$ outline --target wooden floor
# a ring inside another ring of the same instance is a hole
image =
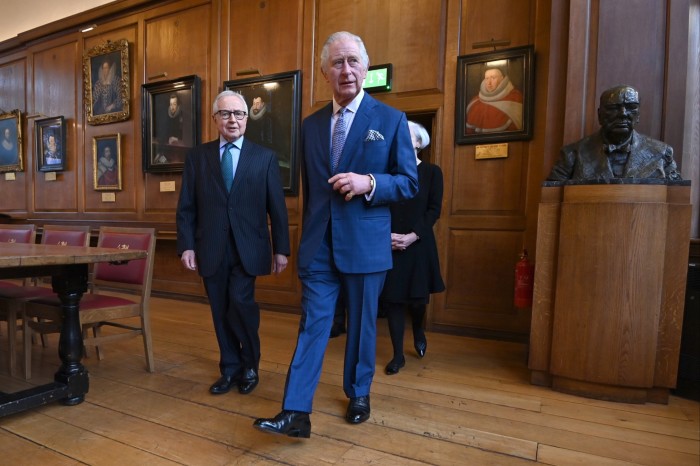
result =
[[[372,413],[369,422],[353,426],[343,420],[347,402],[341,388],[344,337],[330,340],[321,381],[316,393],[310,440],[298,440],[261,433],[251,427],[256,417],[271,417],[279,411],[287,366],[296,340],[297,316],[263,311],[261,330],[262,346],[261,383],[252,394],[209,395],[208,387],[218,376],[218,353],[207,305],[154,298],[152,316],[157,372],[146,373],[140,340],[134,339],[107,347],[106,359],[99,361],[93,356],[83,361],[90,372],[90,390],[84,403],[70,408],[57,404],[0,419],[0,465],[153,465],[296,464],[453,465],[522,465],[536,463],[558,465],[621,465],[626,464],[690,466],[699,465],[699,403],[672,396],[669,405],[634,405],[597,401],[566,395],[528,384],[526,345],[428,333],[428,352],[421,361],[415,355],[409,330],[406,340],[406,366],[398,375],[386,376],[382,369],[391,356],[386,320],[379,319],[378,367],[371,393]],[[57,339],[53,335],[48,348],[34,347],[34,385],[50,381],[57,366]],[[8,377],[5,360],[0,367],[0,390],[11,391],[31,386],[20,377]],[[6,329],[0,342],[5,349]]]

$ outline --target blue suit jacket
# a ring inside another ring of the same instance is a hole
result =
[[[273,151],[244,139],[231,191],[227,194],[221,171],[218,139],[193,148],[186,158],[181,191],[177,211],[177,250],[178,254],[190,249],[195,251],[199,274],[205,278],[215,273],[223,257],[223,252],[231,230],[243,267],[248,274],[257,276],[271,274],[272,253],[290,255],[290,249],[287,211],[277,158]],[[272,246],[268,227],[268,214],[271,226]]]
[[[374,273],[392,268],[391,241],[391,219],[388,203],[415,196],[418,190],[416,161],[405,114],[378,101],[365,93],[348,133],[337,171],[374,175],[376,182],[374,197],[368,203],[364,195],[356,196],[350,201],[345,201],[343,196],[334,191],[327,181],[332,175],[330,165],[330,134],[332,103],[306,118],[302,125],[301,149],[302,183],[304,202],[302,233],[299,250],[298,267],[302,269],[310,264],[317,252],[332,218],[332,249],[336,266],[341,273]],[[383,137],[378,140],[367,137],[371,129]]]

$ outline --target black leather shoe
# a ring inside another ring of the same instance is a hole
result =
[[[223,394],[229,392],[232,388],[236,386],[238,382],[238,377],[233,375],[222,375],[210,388],[210,394]]]
[[[416,352],[420,358],[423,358],[425,355],[427,347],[427,342],[424,336],[423,337],[418,339],[414,339],[414,347],[416,351]]]
[[[351,398],[347,408],[346,417],[347,422],[354,424],[358,424],[364,422],[369,419],[370,413],[370,400],[369,395]]]
[[[405,358],[402,357],[400,360],[392,359],[387,365],[385,369],[385,373],[388,375],[392,375],[397,374],[400,370],[402,368],[405,366]]]
[[[261,418],[255,420],[253,426],[259,430],[270,433],[286,435],[290,437],[301,438],[310,438],[311,425],[308,413],[303,412],[283,410],[273,418],[269,419]]]
[[[340,323],[334,323],[332,326],[330,333],[330,338],[335,338],[341,335],[342,334],[346,333],[346,329],[344,324]]]
[[[247,394],[251,393],[258,384],[259,378],[257,372],[253,369],[246,369],[240,377],[238,384],[238,389],[239,393],[243,394]]]

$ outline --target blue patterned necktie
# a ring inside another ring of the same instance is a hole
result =
[[[221,160],[221,166],[222,174],[227,191],[230,192],[233,180],[233,166],[231,150],[233,143],[227,143],[224,148]]]
[[[338,117],[333,132],[332,136],[331,159],[331,165],[332,173],[335,173],[337,169],[344,144],[346,135],[346,123],[344,119],[345,109],[343,106],[338,112]]]

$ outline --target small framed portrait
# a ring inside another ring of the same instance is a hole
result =
[[[97,125],[127,120],[130,114],[129,67],[129,45],[126,38],[115,42],[109,41],[105,44],[96,46],[85,52],[83,59],[84,103],[88,124]]]
[[[142,138],[143,148],[142,152],[144,172],[181,172],[184,168],[184,162],[188,150],[200,143],[200,80],[198,76],[192,75],[177,79],[142,85]]]
[[[457,60],[457,78],[455,128],[455,142],[459,144],[492,143],[530,139],[532,135],[532,121],[534,101],[534,50],[532,45],[503,50],[460,56]]]
[[[66,142],[66,132],[64,116],[55,117],[36,120],[35,124],[36,142],[36,151],[37,169],[41,172],[59,171],[64,170]]]
[[[224,88],[242,94],[248,105],[247,127],[243,137],[271,149],[277,153],[284,190],[286,195],[296,195],[298,191],[299,168],[298,163],[299,126],[301,110],[301,72],[299,70],[271,75],[224,82]]]
[[[0,114],[0,172],[10,172],[23,171],[21,117],[21,112],[16,109],[6,113]]]
[[[93,137],[94,190],[101,191],[120,191],[122,188],[122,164],[120,140],[120,133]]]

